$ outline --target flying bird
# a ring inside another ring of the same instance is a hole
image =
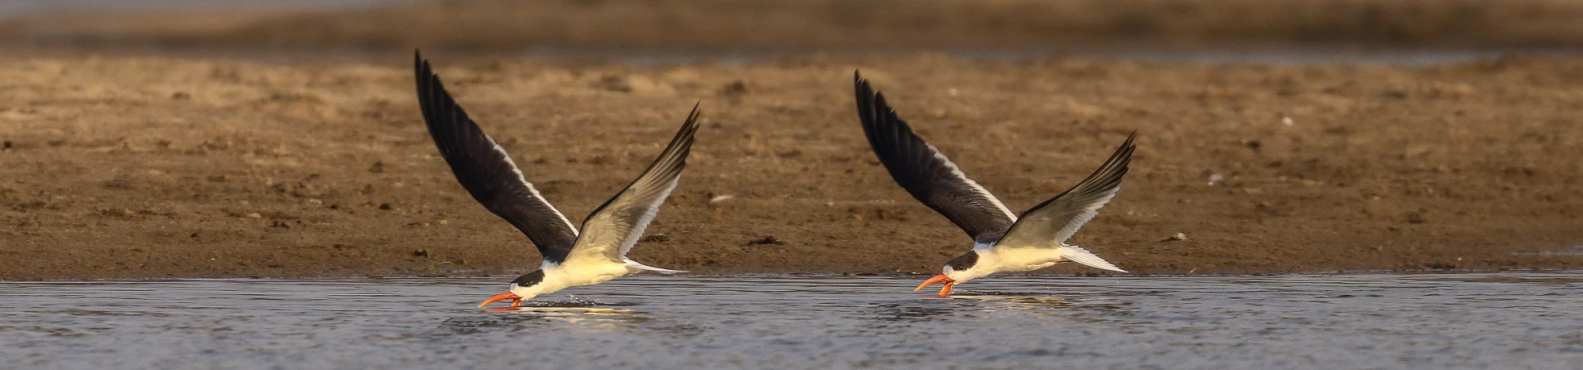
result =
[[[948,298],[955,285],[1000,272],[1021,272],[1037,270],[1067,261],[1102,270],[1127,272],[1084,249],[1066,242],[1116,195],[1134,149],[1135,132],[1095,171],[1074,187],[1017,215],[986,189],[971,179],[936,148],[919,137],[868,82],[855,72],[854,77],[857,110],[866,136],[877,157],[898,184],[920,202],[944,216],[967,233],[973,241],[972,250],[948,261],[939,273],[919,284],[915,291],[937,284],[943,284],[938,296]]]
[[[414,58],[418,101],[429,132],[441,154],[462,186],[484,207],[514,226],[531,240],[543,258],[539,269],[520,276],[511,282],[507,291],[490,297],[479,304],[481,308],[495,302],[511,300],[511,307],[518,307],[526,300],[572,287],[597,284],[640,271],[676,273],[680,271],[647,266],[626,257],[657,213],[659,207],[677,186],[698,129],[699,107],[695,105],[680,129],[669,144],[639,177],[588,215],[579,229],[544,198],[505,151],[472,120],[449,94],[427,61],[416,53]]]

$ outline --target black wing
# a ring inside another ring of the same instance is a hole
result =
[[[866,136],[874,152],[896,182],[922,203],[943,215],[959,227],[980,244],[994,241],[1002,236],[1015,221],[1015,217],[1007,207],[992,194],[968,177],[955,165],[935,148],[916,135],[908,125],[887,104],[882,94],[873,90],[867,81],[855,72],[854,77],[857,108]]]
[[[558,263],[566,258],[578,235],[574,226],[529,183],[504,149],[494,142],[463,110],[445,90],[439,77],[433,73],[428,62],[415,52],[415,67],[418,100],[429,131],[439,151],[463,187],[488,210],[512,224],[529,238],[537,247],[545,261]]]
[[[640,238],[646,228],[656,216],[661,205],[676,187],[683,171],[698,128],[699,109],[696,104],[685,122],[667,146],[645,171],[625,188],[592,212],[583,223],[583,233],[574,246],[570,259],[580,260],[584,258],[623,263],[626,255]]]
[[[1029,209],[1002,239],[996,244],[995,248],[1048,247],[1057,247],[1062,245],[1085,224],[1097,215],[1098,210],[1109,202],[1118,193],[1123,176],[1127,173],[1131,157],[1135,149],[1134,141],[1136,133],[1129,135],[1124,143],[1116,149],[1112,156],[1089,176],[1074,187]]]

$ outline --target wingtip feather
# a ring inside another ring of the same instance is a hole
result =
[[[1129,272],[1120,268],[1087,250],[1076,246],[1064,246],[1060,248],[1061,253],[1061,257],[1085,266],[1097,269],[1125,273]]]

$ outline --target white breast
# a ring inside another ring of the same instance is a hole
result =
[[[569,287],[598,284],[629,274],[629,269],[623,264],[604,261],[597,261],[583,262],[567,261],[571,263],[559,267],[557,277],[561,284]]]
[[[1053,248],[997,248],[987,255],[989,261],[980,260],[980,263],[989,262],[992,269],[997,272],[1025,272],[1045,268],[1056,264],[1060,259],[1059,254]]]

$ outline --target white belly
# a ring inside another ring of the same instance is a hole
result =
[[[993,259],[1000,272],[1027,272],[1053,266],[1061,260],[1058,252],[1051,248],[1010,248],[997,250]]]
[[[560,266],[561,273],[561,283],[569,287],[599,284],[629,274],[629,269],[623,264],[611,263],[600,261],[589,263],[580,263]]]

